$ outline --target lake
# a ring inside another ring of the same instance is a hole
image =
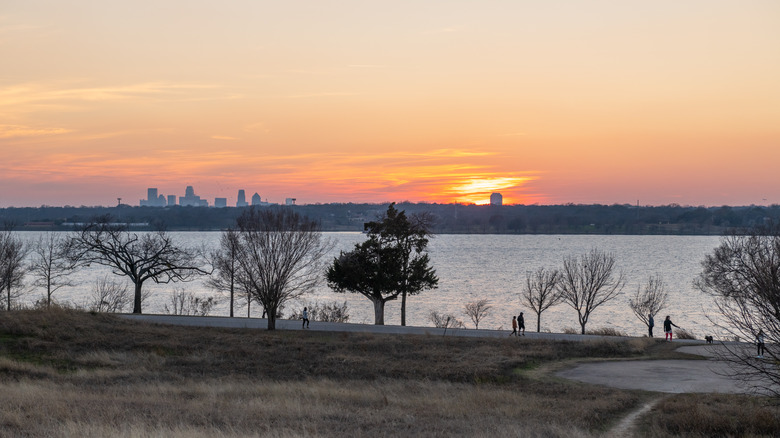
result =
[[[718,317],[711,298],[694,289],[693,282],[701,270],[701,261],[719,244],[720,238],[714,236],[542,235],[439,235],[430,240],[429,251],[433,265],[439,278],[439,288],[407,299],[407,325],[431,326],[428,316],[432,310],[457,316],[471,329],[474,325],[463,312],[463,304],[483,298],[488,299],[493,307],[490,312],[480,323],[480,329],[511,328],[512,316],[524,311],[528,331],[535,331],[536,315],[521,303],[519,295],[527,272],[541,267],[558,268],[562,266],[564,257],[585,254],[594,248],[613,253],[619,267],[625,274],[627,282],[620,297],[597,308],[591,315],[587,328],[613,327],[632,336],[645,334],[645,328],[628,307],[628,300],[649,277],[657,273],[663,277],[669,293],[669,305],[656,319],[656,336],[663,331],[660,326],[664,315],[669,314],[676,324],[694,333],[700,338],[707,334],[721,334],[708,319]],[[143,287],[152,293],[144,303],[144,313],[164,313],[164,305],[170,302],[170,292],[177,288],[185,288],[200,296],[216,296],[221,300],[211,315],[228,315],[227,298],[207,289],[201,279],[193,282],[157,285],[149,281]],[[324,284],[305,297],[305,302],[288,304],[285,314],[308,303],[348,302],[351,323],[373,323],[373,305],[360,294],[336,294]],[[92,266],[72,274],[78,285],[58,291],[53,297],[56,301],[82,305],[88,302],[95,279],[109,272],[105,267]],[[542,315],[542,331],[560,332],[567,328],[579,329],[576,311],[564,303],[546,310]],[[220,232],[171,232],[175,241],[182,246],[217,245]],[[324,233],[325,237],[334,240],[333,256],[341,250],[348,250],[366,237],[361,233]],[[400,300],[386,304],[385,324],[400,324]],[[45,293],[40,290],[27,290],[20,300],[31,304]],[[19,232],[25,240],[36,239],[38,232]],[[237,310],[235,315],[246,316],[246,310]],[[123,276],[116,279],[130,283]]]

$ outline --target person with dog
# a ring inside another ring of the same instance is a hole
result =
[[[757,354],[758,352],[757,358],[763,358],[763,357],[765,350],[765,345],[764,340],[765,336],[763,330],[759,330],[758,334],[757,335]]]
[[[668,341],[672,341],[673,334],[672,330],[672,326],[679,328],[679,326],[675,325],[671,320],[669,315],[667,315],[664,321],[664,325],[665,339]]]

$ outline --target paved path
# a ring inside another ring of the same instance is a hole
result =
[[[119,316],[130,319],[163,324],[217,327],[267,329],[267,319],[237,317],[233,318],[208,316],[204,317],[190,316],[131,314],[123,314]],[[369,333],[403,334],[445,335],[445,330],[432,327],[422,327],[387,325],[340,323],[312,322],[309,330]],[[526,332],[526,339],[548,339],[577,341],[607,339],[614,340],[621,340],[636,339],[632,337],[624,337],[555,333],[546,333]],[[508,337],[510,330],[495,330],[453,329],[446,329],[446,336],[481,337]],[[301,330],[301,320],[294,320],[278,319],[276,323],[276,330]],[[701,344],[701,341],[681,340],[675,342],[686,344]]]

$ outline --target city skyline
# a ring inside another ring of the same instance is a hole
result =
[[[780,73],[780,2],[773,0],[692,0],[681,3],[595,0],[591,2],[524,2],[493,0],[483,3],[432,0],[388,3],[347,0],[337,3],[296,0],[281,2],[238,0],[221,5],[205,0],[158,2],[42,1],[4,3],[0,16],[0,59],[6,60],[0,80],[0,207],[52,205],[113,205],[118,197],[136,205],[150,181],[166,196],[192,185],[212,204],[217,197],[234,206],[238,189],[261,186],[263,198],[283,204],[292,195],[298,203],[385,202],[489,203],[490,193],[501,192],[504,204],[768,205],[780,203],[780,87],[776,84]]]

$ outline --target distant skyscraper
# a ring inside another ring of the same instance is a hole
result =
[[[219,208],[223,208],[227,207],[227,198],[215,198],[214,205],[214,207]]]
[[[166,206],[166,202],[165,198],[162,194],[158,195],[158,188],[147,188],[147,199],[143,200],[140,200],[140,206],[157,207],[162,207]]]
[[[285,203],[285,204],[289,206],[294,205],[295,205],[296,199],[297,198],[286,198]]]
[[[200,198],[200,196],[195,195],[194,188],[191,186],[187,186],[185,192],[185,196],[179,198],[179,205],[184,207],[188,206],[201,207],[208,207],[208,201]]]
[[[238,192],[236,207],[244,207],[248,206],[248,203],[246,202],[245,191],[244,189],[239,189]]]
[[[176,195],[168,195],[167,198],[167,205],[170,206],[175,206],[176,204]]]
[[[501,194],[499,193],[492,193],[490,196],[490,205],[494,205],[501,206],[503,202],[503,198]]]
[[[257,193],[256,193],[252,196],[251,201],[251,205],[255,206],[259,206],[263,203],[262,202],[260,195]]]

